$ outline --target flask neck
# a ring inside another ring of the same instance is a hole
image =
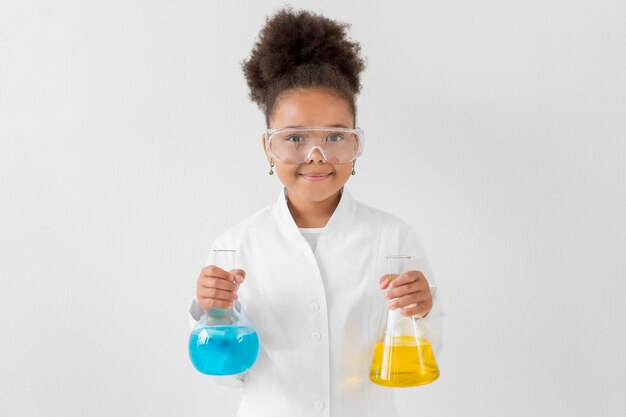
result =
[[[411,257],[407,255],[390,255],[386,257],[387,261],[387,274],[394,276],[400,275],[406,271],[406,263]]]
[[[230,325],[235,324],[237,320],[234,307],[228,307],[226,308],[211,308],[207,309],[206,313],[206,323],[213,326],[220,325]]]

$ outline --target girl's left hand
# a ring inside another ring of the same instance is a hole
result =
[[[419,315],[424,318],[432,307],[432,296],[428,282],[421,271],[411,270],[400,275],[394,274],[389,274],[383,275],[380,279],[380,289],[387,289],[387,293],[386,298],[390,299],[398,298],[389,305],[389,309],[403,308],[402,316]]]

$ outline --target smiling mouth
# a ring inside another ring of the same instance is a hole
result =
[[[298,174],[309,180],[321,180],[326,178],[332,175],[333,173],[332,172],[328,173],[304,173]]]
[[[332,172],[321,172],[319,173],[300,173],[300,175],[313,176],[324,176],[332,174]]]

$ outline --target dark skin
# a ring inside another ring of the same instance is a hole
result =
[[[278,161],[272,161],[266,152],[267,163],[274,162],[274,168],[280,181],[288,189],[288,206],[291,214],[298,227],[311,228],[322,228],[327,224],[341,198],[340,190],[351,176],[352,163],[340,164],[330,164],[316,149],[305,163],[297,165],[284,164]],[[354,118],[347,102],[341,97],[326,89],[320,88],[295,89],[284,93],[277,100],[270,122],[270,128],[278,128],[290,126],[335,126],[339,125],[349,128],[354,127]],[[421,271],[413,270],[399,275],[385,275],[380,278],[380,288],[387,291],[387,299],[397,298],[389,309],[403,308],[402,315],[426,315],[432,307],[432,297],[428,283]],[[237,298],[237,290],[245,278],[245,271],[241,269],[225,271],[214,265],[210,265],[203,268],[197,281],[197,297],[201,308],[231,307]],[[310,172],[323,172],[330,175],[322,181],[309,181],[302,175]],[[264,153],[266,137],[262,137]]]

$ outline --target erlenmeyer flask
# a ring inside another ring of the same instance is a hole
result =
[[[194,366],[199,372],[209,375],[235,375],[247,371],[254,363],[258,357],[259,343],[257,334],[246,317],[234,308],[209,308],[192,330],[189,341],[189,355]],[[236,250],[214,250],[215,260],[215,265],[227,271],[235,269]]]
[[[385,307],[387,313],[382,315],[379,333],[375,346],[370,372],[370,380],[379,385],[390,387],[409,387],[427,384],[436,380],[439,376],[440,372],[421,316],[401,316],[402,307],[390,310]],[[388,274],[399,275],[404,272],[404,262],[411,258],[406,255],[391,255],[386,257],[388,264]]]

